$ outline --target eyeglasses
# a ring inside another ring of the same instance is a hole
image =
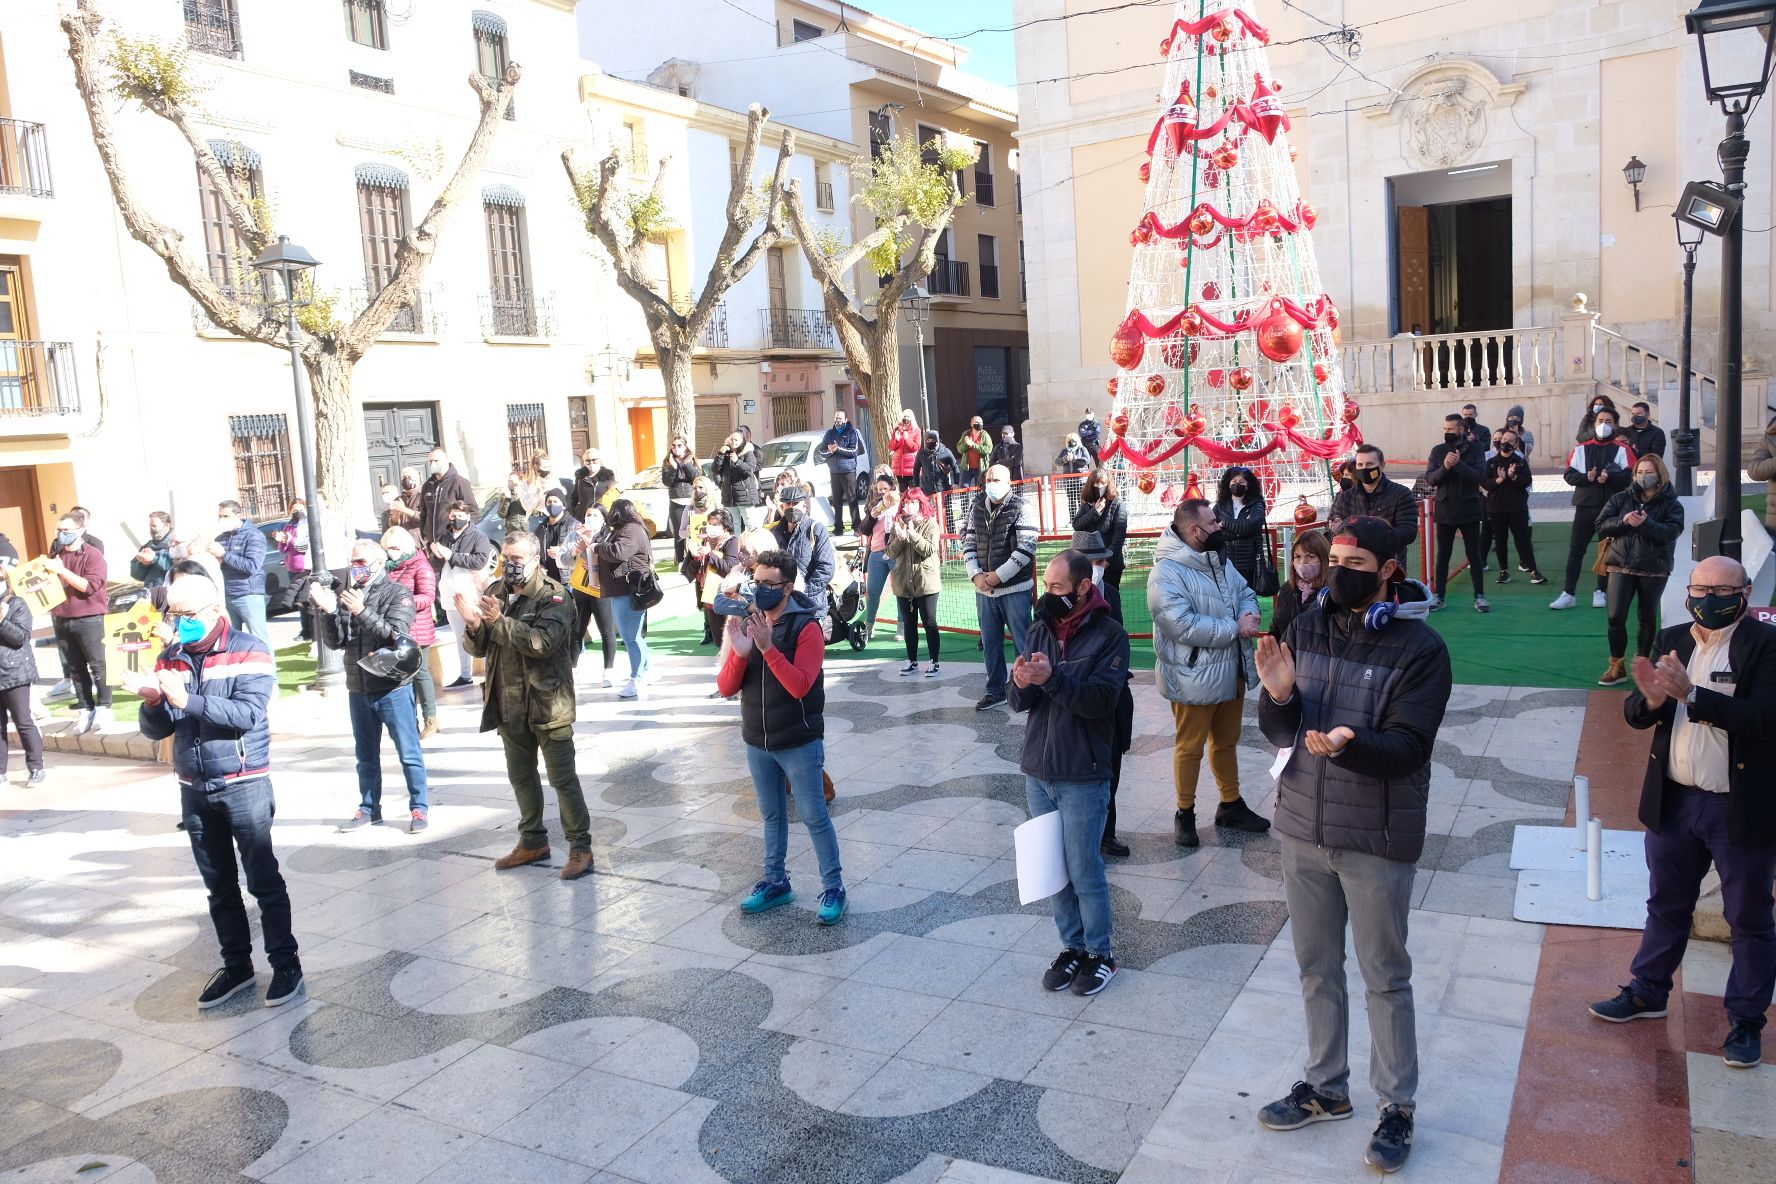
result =
[[[195,612],[186,612],[168,609],[163,612],[162,617],[165,622],[174,624],[183,619],[199,619],[199,614]]]
[[[775,582],[758,579],[755,582],[755,586],[773,590],[783,589],[789,587],[790,581],[779,581]]]
[[[1730,585],[1726,586],[1717,585],[1713,586],[1705,586],[1690,584],[1687,590],[1690,596],[1702,597],[1710,594],[1725,597],[1738,596],[1747,590],[1745,586]]]

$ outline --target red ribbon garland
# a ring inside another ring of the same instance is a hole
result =
[[[1189,224],[1198,213],[1206,214],[1223,228],[1240,233],[1267,233],[1273,229],[1293,234],[1304,228],[1311,229],[1318,213],[1304,201],[1299,201],[1293,211],[1285,213],[1267,199],[1262,199],[1252,213],[1243,218],[1226,215],[1207,202],[1203,202],[1181,220],[1169,225],[1164,223],[1154,211],[1146,211],[1137,226],[1137,232],[1142,228],[1149,229],[1155,236],[1172,240],[1182,239],[1191,232]],[[1259,219],[1275,217],[1275,226],[1258,226]]]
[[[1254,329],[1263,318],[1254,316],[1251,310],[1241,310],[1232,322],[1224,321],[1202,309],[1201,304],[1193,304],[1163,321],[1155,322],[1140,310],[1133,310],[1124,318],[1123,327],[1133,326],[1148,339],[1169,337],[1183,328],[1186,336],[1230,337],[1244,330]],[[1286,297],[1274,297],[1270,305],[1270,315],[1280,312],[1292,318],[1305,330],[1337,328],[1338,313],[1329,296],[1324,294],[1305,307]],[[1203,333],[1205,327],[1214,333]]]
[[[1315,459],[1328,460],[1348,455],[1364,438],[1356,424],[1349,425],[1343,434],[1328,440],[1318,440],[1272,421],[1259,425],[1271,433],[1271,440],[1262,448],[1251,450],[1236,449],[1203,436],[1180,439],[1156,453],[1138,451],[1123,437],[1115,436],[1102,452],[1105,459],[1121,455],[1137,468],[1146,469],[1155,467],[1188,448],[1194,448],[1209,460],[1221,465],[1255,463],[1289,445]]]
[[[1242,24],[1249,33],[1258,38],[1261,44],[1269,45],[1270,35],[1267,29],[1242,9],[1235,8],[1230,10],[1225,9],[1206,15],[1194,22],[1176,21],[1170,33],[1161,44],[1162,54],[1169,57],[1172,48],[1180,34],[1191,37],[1199,37],[1231,16]]]

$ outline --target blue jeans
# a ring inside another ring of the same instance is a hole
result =
[[[426,768],[420,744],[412,685],[404,685],[373,695],[361,692],[350,692],[348,702],[354,739],[361,808],[376,818],[382,817],[381,733],[385,727],[392,739],[402,766],[409,797],[409,810],[428,809],[428,785]]]
[[[1027,804],[1032,817],[1059,810],[1062,814],[1063,850],[1070,882],[1055,895],[1053,909],[1059,935],[1064,947],[1103,957],[1111,956],[1112,912],[1109,886],[1100,845],[1110,802],[1110,779],[1095,781],[1048,781],[1026,775]]]
[[[227,610],[232,626],[269,643],[270,639],[267,623],[267,596],[261,595],[233,596],[227,598]]]
[[[809,832],[821,870],[823,891],[843,887],[838,842],[823,793],[824,741],[817,740],[795,748],[768,750],[747,744],[747,760],[764,824],[765,852],[765,881],[787,884],[786,860],[788,840],[788,786],[795,788],[798,813]]]
[[[252,935],[239,884],[240,870],[244,868],[248,889],[259,904],[267,958],[274,969],[297,963],[298,946],[292,932],[290,900],[273,851],[270,832],[276,809],[270,779],[259,777],[212,786],[186,784],[181,786],[181,812],[198,870],[209,895],[209,909],[225,965],[238,971],[252,968]]]
[[[997,698],[1004,695],[1008,674],[1008,668],[1003,647],[1005,627],[1009,626],[1015,651],[1019,654],[1025,653],[1032,608],[1032,588],[1027,588],[998,597],[992,597],[976,592],[977,614],[982,636],[987,675],[986,695]]]
[[[617,595],[608,598],[618,631],[623,640],[629,663],[631,679],[640,679],[648,673],[651,667],[651,657],[643,633],[647,613],[634,609],[628,595]]]
[[[865,619],[866,625],[871,627],[875,624],[883,590],[895,565],[893,560],[889,559],[885,551],[873,551],[869,554],[866,572],[867,584],[867,593]]]

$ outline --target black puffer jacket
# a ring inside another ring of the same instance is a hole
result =
[[[1124,550],[1127,532],[1127,511],[1125,503],[1119,498],[1105,500],[1102,512],[1095,504],[1082,502],[1074,515],[1072,524],[1075,531],[1096,531],[1112,554],[1107,562],[1106,573],[1110,580],[1119,580],[1125,569]]]
[[[1443,442],[1432,449],[1426,472],[1426,481],[1434,487],[1434,512],[1438,526],[1478,523],[1483,515],[1483,500],[1479,491],[1484,467],[1484,451],[1478,445],[1459,440],[1455,446]],[[1459,458],[1453,466],[1445,467],[1444,458],[1453,450]]]
[[[1047,654],[1053,672],[1047,684],[1020,689],[1013,680],[1006,685],[1012,711],[1029,711],[1019,767],[1029,776],[1054,781],[1107,781],[1111,775],[1120,700],[1128,692],[1129,636],[1111,614],[1101,592],[1093,586],[1086,619],[1063,645],[1046,619],[1039,618],[1029,627],[1028,650]]]
[[[762,457],[757,446],[745,445],[739,453],[724,449],[713,458],[712,469],[721,492],[722,505],[749,508],[761,505],[758,477]]]
[[[1258,479],[1251,470],[1242,466],[1233,466],[1222,473],[1214,509],[1216,516],[1222,522],[1226,556],[1249,586],[1254,584],[1259,549],[1265,544],[1266,509]],[[1243,506],[1235,506],[1229,486],[1236,476],[1243,476],[1247,486]]]
[[[1488,516],[1510,515],[1527,509],[1527,499],[1534,478],[1528,460],[1514,452],[1510,457],[1498,453],[1486,460],[1482,485],[1485,495],[1485,509]]]
[[[323,639],[326,645],[344,652],[347,692],[380,695],[402,684],[366,672],[357,664],[364,656],[393,643],[398,636],[411,634],[416,612],[413,594],[404,586],[383,575],[363,590],[364,602],[362,613],[353,615],[341,603],[333,613],[320,616]]]
[[[1607,570],[1646,575],[1669,575],[1673,569],[1676,541],[1683,532],[1685,523],[1684,511],[1673,486],[1668,482],[1647,501],[1641,500],[1638,490],[1631,488],[1616,493],[1602,510],[1596,523],[1598,535],[1612,540],[1607,557]],[[1647,517],[1638,527],[1629,525],[1624,516],[1636,510],[1645,510]]]
[[[701,474],[695,457],[687,453],[683,459],[675,458],[670,454],[663,458],[661,466],[661,478],[670,499],[686,499],[691,498],[695,481]]]
[[[0,692],[33,683],[38,675],[32,647],[32,616],[29,606],[21,597],[9,593],[0,612]]]
[[[1333,500],[1330,516],[1332,522],[1341,522],[1349,517],[1366,516],[1379,518],[1392,526],[1396,558],[1404,568],[1408,549],[1417,538],[1419,529],[1419,507],[1410,487],[1391,480],[1384,475],[1374,492],[1366,491],[1360,483],[1339,492]]]
[[[630,522],[605,534],[595,546],[601,587],[606,596],[632,594],[637,588],[643,575],[653,568],[651,543],[645,527],[640,522]]]
[[[1368,629],[1363,615],[1322,607],[1299,614],[1284,637],[1297,665],[1296,691],[1287,702],[1278,705],[1264,692],[1259,699],[1259,727],[1274,745],[1294,748],[1280,778],[1275,817],[1276,829],[1293,839],[1333,849],[1353,850],[1407,862],[1416,862],[1424,846],[1432,748],[1452,689],[1451,663],[1444,641],[1424,622],[1429,596],[1421,584],[1403,583],[1399,615],[1379,630]],[[1311,755],[1301,737],[1308,730],[1327,732],[1344,725],[1356,733],[1339,754],[1328,758]]]

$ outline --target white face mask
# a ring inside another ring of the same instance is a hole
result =
[[[1595,425],[1594,430],[1595,435],[1600,439],[1607,439],[1613,434],[1614,426],[1606,422],[1600,422]]]
[[[1010,487],[1009,482],[999,481],[985,483],[984,492],[989,500],[995,502],[1001,501],[1008,495]]]

